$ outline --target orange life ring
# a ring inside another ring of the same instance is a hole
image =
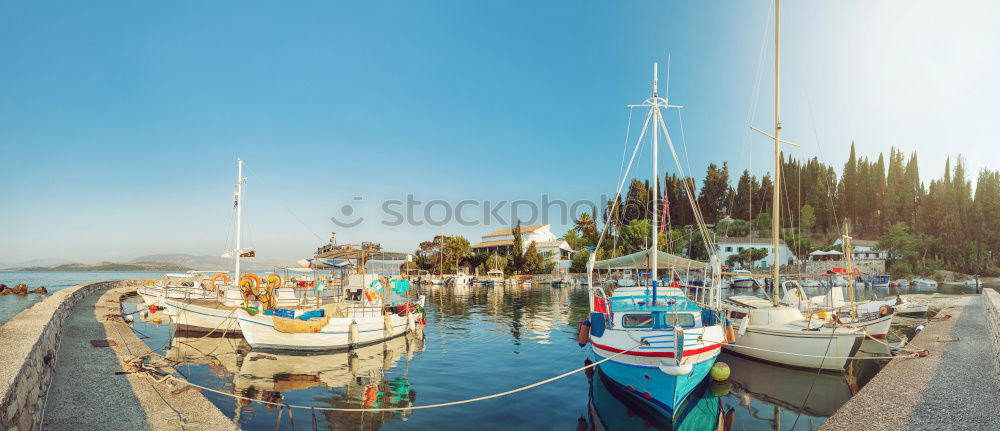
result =
[[[245,297],[249,297],[251,295],[258,295],[262,292],[258,291],[262,284],[259,276],[251,273],[247,273],[240,276],[239,286]]]
[[[283,279],[279,274],[275,273],[270,273],[265,280],[268,290],[273,290],[279,288],[283,286]]]
[[[369,302],[373,302],[379,297],[378,293],[373,290],[367,289],[365,291],[365,296],[368,301]]]
[[[223,285],[227,284],[229,280],[227,273],[218,273],[213,275],[211,279],[210,287],[214,290],[218,289],[216,281],[221,280]]]

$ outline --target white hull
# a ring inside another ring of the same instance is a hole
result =
[[[411,329],[407,316],[391,315],[391,330],[386,327],[384,317],[378,313],[373,316],[356,316],[344,318],[333,318],[317,333],[286,333],[275,330],[273,317],[260,314],[252,316],[243,309],[237,309],[237,317],[239,326],[246,341],[255,349],[297,350],[308,351],[339,350],[378,342],[405,334],[410,330],[415,330],[419,323],[414,323]],[[353,322],[357,322],[358,338],[352,343],[350,336],[350,327]],[[412,313],[414,321],[421,319],[422,315],[418,313]]]
[[[805,331],[786,331],[751,327],[742,335],[737,334],[735,344],[725,344],[723,348],[742,355],[778,364],[813,369],[842,370],[847,366],[848,359],[835,359],[830,357],[845,357],[854,356],[863,339],[858,333],[845,331],[831,336],[828,330],[815,334],[810,334]]]
[[[177,300],[166,299],[165,304],[172,314],[174,323],[187,329],[210,331],[216,329],[230,333],[240,333],[240,328],[236,320],[236,307],[227,307],[220,305],[213,307]]]

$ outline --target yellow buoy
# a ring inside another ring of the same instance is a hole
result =
[[[161,319],[158,317],[156,317],[152,319],[152,322],[157,325],[161,323]]]
[[[818,319],[822,319],[824,320],[828,318],[828,313],[825,311],[821,311],[817,312]]]
[[[710,372],[712,378],[716,381],[723,381],[727,380],[730,376],[731,371],[728,365],[722,362],[716,362],[713,366]]]

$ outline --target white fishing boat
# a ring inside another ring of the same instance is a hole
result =
[[[911,285],[915,287],[937,287],[938,283],[935,280],[923,278],[915,278],[911,281]]]
[[[683,290],[665,285],[658,278],[659,270],[666,269],[669,280],[689,272],[679,269],[699,269],[711,274],[714,295],[705,302],[718,306],[721,289],[721,266],[716,249],[704,223],[698,222],[699,231],[711,258],[711,263],[699,262],[660,251],[658,246],[657,205],[652,205],[650,249],[611,259],[596,261],[596,253],[591,254],[587,265],[589,281],[594,279],[594,270],[626,271],[610,299],[601,286],[589,285],[590,325],[581,322],[578,340],[582,344],[589,342],[595,361],[607,360],[599,365],[600,371],[619,387],[635,395],[671,416],[705,377],[715,362],[725,340],[723,321],[717,311],[705,308],[687,296]],[[658,96],[657,73],[655,64],[652,95],[638,107],[649,108],[645,123],[618,189],[614,202],[620,201],[621,187],[626,183],[635,157],[648,131],[651,138],[652,178],[658,178],[657,156],[659,135],[664,135],[671,151],[675,152],[660,110],[678,107],[669,105],[667,98]],[[648,286],[636,282],[631,274],[650,273]],[[701,220],[699,206],[691,204],[697,220]],[[654,180],[650,196],[658,196],[657,186]],[[607,232],[606,226],[597,243],[598,250]],[[678,162],[677,168],[682,178],[684,173]]]
[[[772,193],[772,255],[771,274],[772,284],[771,301],[751,296],[737,296],[729,298],[723,305],[732,321],[737,322],[738,329],[734,343],[724,345],[727,350],[746,356],[783,365],[825,370],[843,370],[848,364],[847,357],[852,356],[860,347],[865,335],[860,329],[846,327],[832,322],[806,318],[799,309],[779,303],[780,268],[783,263],[780,256],[781,208],[781,193]],[[781,140],[780,93],[780,0],[775,1],[775,110],[773,135],[754,129],[773,140],[774,150],[774,167],[772,173],[776,190],[781,190],[782,173],[781,144],[788,142]]]
[[[328,304],[323,307],[305,310],[296,310],[290,315],[280,316],[275,313],[268,314],[267,310],[256,312],[243,308],[236,309],[237,320],[244,338],[255,349],[314,351],[344,350],[379,342],[416,331],[423,325],[423,296],[416,302],[400,302],[396,305],[389,305],[383,302],[380,294],[375,294],[373,290],[366,290],[364,300]]]
[[[750,288],[757,287],[758,285],[755,279],[751,276],[751,272],[747,270],[731,270],[730,286],[733,288]]]
[[[217,331],[240,332],[236,319],[236,309],[246,306],[253,307],[262,305],[295,308],[315,307],[327,302],[338,301],[340,292],[333,289],[324,282],[317,282],[314,268],[302,269],[295,272],[312,274],[313,279],[308,286],[298,287],[297,282],[310,283],[309,280],[286,277],[273,273],[263,278],[255,274],[241,272],[241,259],[255,256],[255,250],[242,247],[242,213],[246,181],[243,175],[243,160],[237,159],[237,181],[234,187],[235,231],[235,247],[225,253],[222,257],[232,258],[234,265],[232,275],[220,272],[199,284],[206,293],[202,295],[165,296],[161,299],[173,321],[181,330],[200,331]],[[316,262],[307,262],[311,266]]]
[[[142,287],[137,288],[137,292],[147,307],[154,306],[161,308],[165,308],[164,300],[168,298],[173,299],[201,299],[216,298],[216,293],[208,284],[207,280],[200,280],[202,273],[210,273],[216,271],[190,271],[186,273],[164,274],[163,280],[147,280]]]

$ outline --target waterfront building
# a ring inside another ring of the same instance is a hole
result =
[[[570,260],[573,250],[566,241],[560,239],[552,233],[550,225],[546,224],[521,226],[521,236],[523,245],[522,252],[526,251],[529,245],[533,242],[541,255],[549,260],[557,263],[557,268],[566,269],[570,266]],[[509,255],[513,247],[513,228],[498,230],[482,236],[481,241],[471,247],[474,252],[497,253],[503,255]]]
[[[752,261],[750,266],[763,268],[769,266],[773,261],[773,246],[771,238],[729,237],[721,237],[717,239],[718,245],[720,260],[725,263],[729,257],[737,254],[746,249],[755,248],[767,250],[767,254],[763,259]],[[785,243],[781,243],[779,247],[780,256],[785,264],[792,264],[797,262],[794,252]]]

